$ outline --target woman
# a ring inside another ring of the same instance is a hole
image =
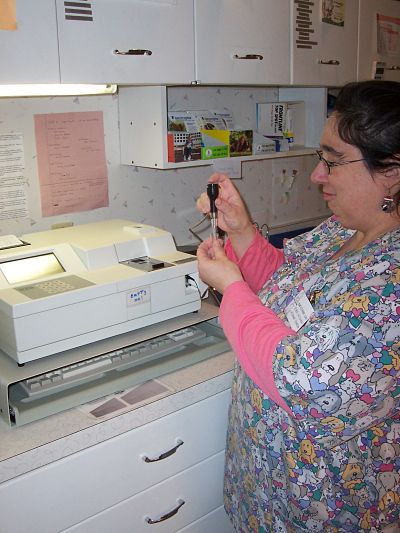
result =
[[[400,199],[400,83],[371,81],[346,85],[339,93],[334,112],[328,119],[322,135],[318,163],[310,179],[321,187],[323,195],[334,215],[312,231],[287,241],[282,252],[269,245],[255,230],[243,201],[228,176],[216,174],[209,181],[219,183],[218,225],[229,236],[224,249],[219,241],[210,239],[200,245],[198,252],[199,269],[202,279],[223,294],[220,312],[220,321],[238,359],[234,372],[225,468],[225,506],[237,532],[399,532],[400,488]],[[207,197],[203,194],[198,201],[199,208],[206,213],[209,209]]]

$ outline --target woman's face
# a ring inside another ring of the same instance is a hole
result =
[[[321,186],[323,197],[332,211],[345,227],[362,231],[366,231],[376,222],[373,217],[382,215],[381,206],[384,197],[388,192],[387,181],[382,175],[377,173],[372,176],[362,160],[345,165],[332,167],[329,174],[325,163],[320,161],[311,175],[311,181]],[[323,157],[329,161],[340,163],[362,159],[359,149],[341,140],[337,133],[335,116],[333,114],[327,121],[321,139],[321,148]]]

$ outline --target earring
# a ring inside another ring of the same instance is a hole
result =
[[[385,196],[381,205],[381,207],[382,211],[386,213],[390,213],[394,211],[395,209],[395,203],[393,198],[390,194],[390,193],[386,196]]]

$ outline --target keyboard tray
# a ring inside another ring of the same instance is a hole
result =
[[[67,365],[42,374],[18,381],[10,385],[8,393],[9,398],[10,420],[12,425],[22,425],[68,409],[161,376],[165,374],[207,359],[231,349],[220,327],[210,321],[206,321],[138,343],[100,354],[71,365]]]

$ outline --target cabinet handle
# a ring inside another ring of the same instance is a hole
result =
[[[338,60],[330,59],[332,60],[325,61],[321,59],[319,59],[318,62],[318,64],[329,65],[340,65],[340,61]]]
[[[121,51],[117,49],[112,52],[116,55],[127,55],[134,56],[138,55],[139,56],[148,55],[152,55],[152,51],[151,50],[143,49],[130,49],[126,51]]]
[[[174,454],[180,446],[181,446],[185,443],[181,440],[178,440],[176,446],[169,450],[163,453],[157,457],[152,459],[147,456],[143,456],[143,460],[148,463],[159,461],[164,459]]]
[[[149,517],[145,517],[145,519],[146,523],[151,524],[156,524],[166,520],[174,516],[185,503],[185,501],[181,499],[177,500],[178,505],[172,510],[158,519],[152,519]]]
[[[400,70],[400,66],[394,65],[391,66],[384,69],[390,71],[396,71]]]
[[[243,56],[237,55],[239,54],[234,54],[233,57],[235,59],[246,59],[255,60],[253,59],[263,60],[263,56],[259,54],[247,54]]]

